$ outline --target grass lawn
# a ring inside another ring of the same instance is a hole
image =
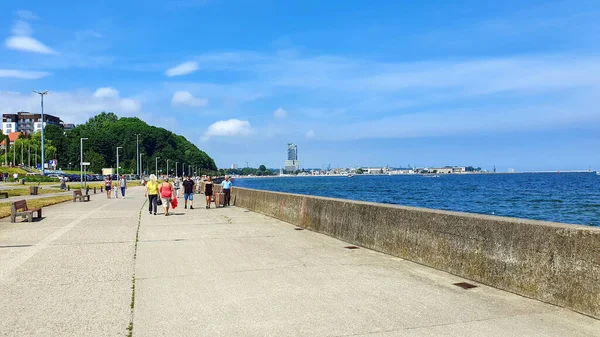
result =
[[[30,200],[27,201],[27,206],[30,208],[35,208],[44,207],[64,202],[73,200],[73,197],[69,195],[59,196],[43,198]],[[5,202],[0,204],[0,218],[10,217],[11,212],[11,202]]]
[[[21,178],[25,176],[28,172],[25,171],[19,168],[11,167],[0,167],[0,173],[9,173],[11,180],[14,173],[18,173],[20,177]]]
[[[26,180],[24,185],[23,185],[13,182],[4,183],[0,183],[1,184],[3,184],[5,186],[12,186],[16,187],[29,186],[56,186],[57,188],[61,185],[57,182],[28,182]]]
[[[2,192],[7,192],[9,196],[9,197],[18,196],[22,196],[29,195],[29,189],[27,188],[17,188],[19,189],[9,190],[2,190]],[[67,191],[62,191],[58,189],[48,189],[40,188],[42,189],[38,189],[38,194],[48,194],[65,192]]]

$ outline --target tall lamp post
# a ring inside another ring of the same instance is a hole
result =
[[[142,159],[143,153],[140,153],[139,156],[139,160],[140,178],[142,181],[143,177],[142,179],[143,172]]]
[[[139,138],[140,134],[135,134],[136,136],[136,155],[137,167],[136,165],[137,174],[141,176],[141,157],[139,153]]]
[[[83,142],[84,140],[88,140],[88,138],[80,138],[80,188],[83,189]],[[42,169],[43,171],[43,166]]]
[[[159,158],[160,160],[160,157],[156,157],[155,162],[155,173],[158,177],[158,170],[157,163]]]
[[[45,159],[44,154],[45,156],[44,147],[44,128],[45,124],[44,117],[44,105],[43,103],[44,99],[44,95],[50,94],[48,90],[47,90],[43,92],[39,92],[35,90],[33,92],[40,95],[41,97],[41,120],[42,118],[41,124],[42,122],[41,129],[41,160],[42,164],[41,169],[41,176],[45,175],[44,172],[44,165]]]
[[[176,162],[175,177],[178,178],[178,162]]]
[[[117,175],[117,179],[119,179],[119,149],[120,149],[124,148],[122,147],[118,146],[120,147],[116,147],[117,166],[116,169]]]
[[[169,159],[167,159],[166,162],[166,169],[167,179],[169,176]]]

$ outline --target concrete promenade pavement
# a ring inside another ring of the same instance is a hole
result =
[[[148,215],[141,188],[131,188],[125,200],[108,200],[102,195],[93,196],[90,203],[66,203],[44,209],[45,217],[41,222],[11,224],[5,220],[0,223],[0,336],[128,336],[128,325],[133,322],[133,336],[154,336],[600,336],[600,321],[568,310],[481,285],[467,291],[452,284],[470,281],[407,261],[365,249],[346,250],[347,243],[306,230],[295,230],[294,226],[241,208],[203,209],[202,195],[196,195],[196,210],[185,210],[181,205],[171,217]],[[136,285],[132,312],[132,284]]]

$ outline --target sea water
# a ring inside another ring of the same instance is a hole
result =
[[[532,219],[575,224],[600,226],[600,177],[592,173],[524,173],[522,174],[455,174],[430,177],[419,175],[357,175],[351,178],[342,176],[288,177],[266,178],[236,178],[232,185],[256,189],[366,201],[436,209]]]

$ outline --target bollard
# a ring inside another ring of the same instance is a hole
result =
[[[67,185],[67,190],[70,191],[70,185]]]
[[[86,195],[89,195],[89,190],[90,190],[89,186],[86,186]]]
[[[96,187],[94,187],[94,194],[96,194]]]
[[[103,186],[100,187],[100,191],[102,194],[103,190]]]

